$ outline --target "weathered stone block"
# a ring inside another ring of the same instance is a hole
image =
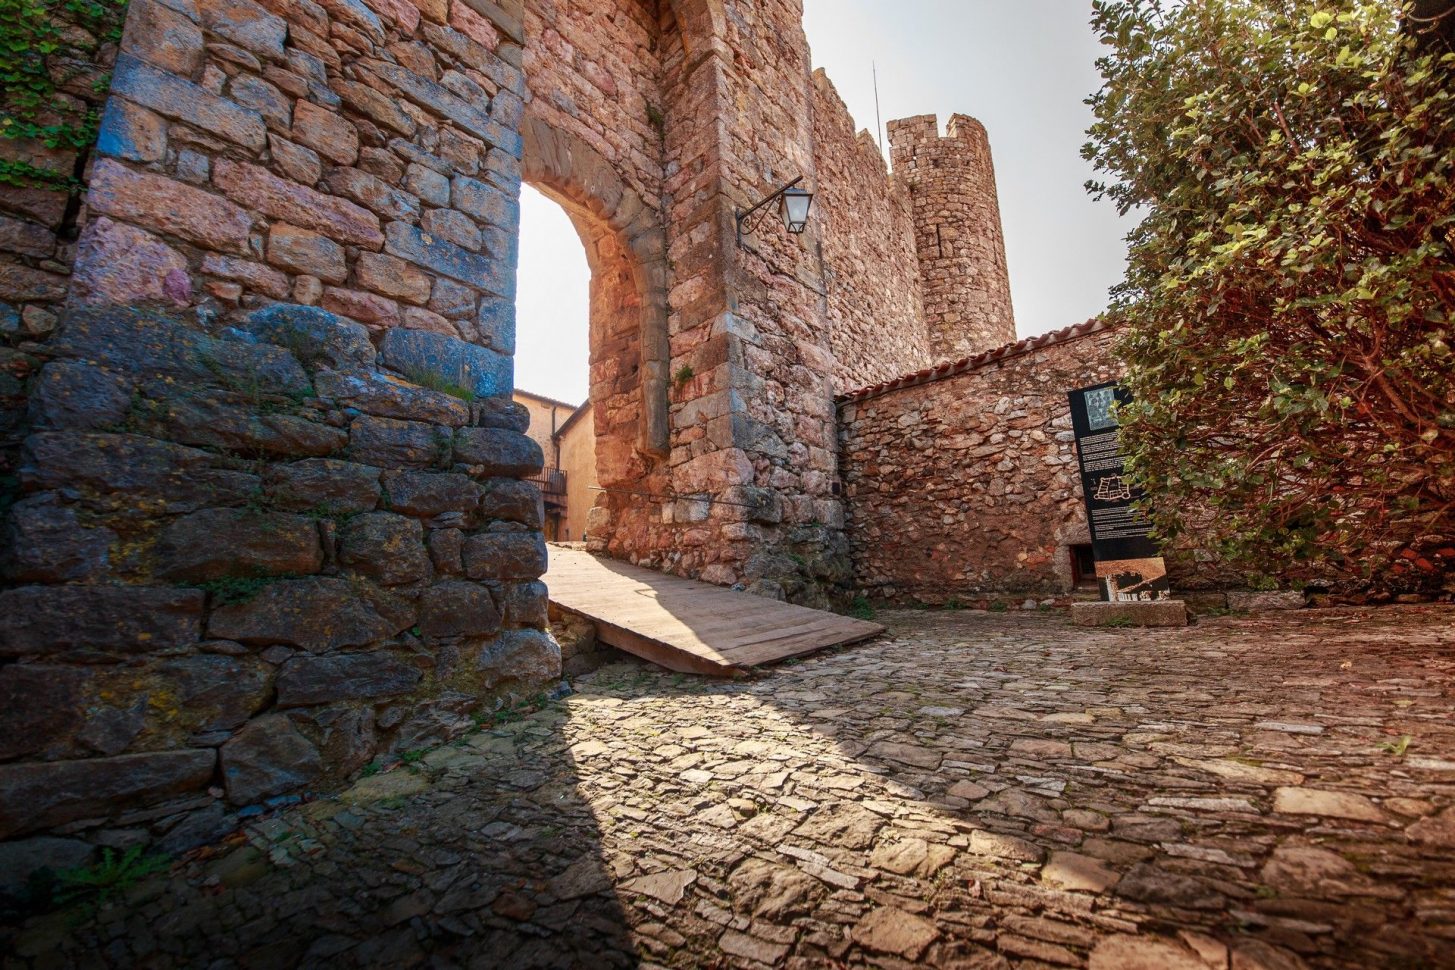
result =
[[[448,319],[463,320],[470,318],[476,311],[476,290],[446,278],[441,277],[434,280],[428,308]],[[502,348],[493,347],[498,350]]]
[[[313,781],[323,773],[322,760],[316,747],[283,714],[272,714],[249,722],[236,736],[222,747],[220,753],[223,778],[229,802],[235,805],[247,805],[268,797],[293,790]]]
[[[18,303],[37,302],[58,302],[66,296],[67,277],[15,263],[0,264],[0,299]]]
[[[324,308],[358,321],[376,330],[397,327],[400,323],[399,305],[393,301],[372,293],[328,286],[324,291],[322,301]]]
[[[403,326],[408,329],[428,331],[454,337],[460,335],[460,330],[456,325],[446,318],[425,308],[411,306],[404,309],[403,316]]]
[[[530,422],[529,410],[506,395],[481,399],[474,404],[476,415],[475,424],[481,427],[500,428],[518,431],[523,433],[528,430]]]
[[[56,236],[52,230],[37,223],[24,220],[0,216],[0,252],[43,258],[52,256],[56,249]]]
[[[427,536],[427,543],[432,561],[437,575],[456,576],[463,574],[462,550],[463,542],[463,533],[461,529],[432,529]]]
[[[91,430],[119,424],[126,418],[131,402],[131,389],[129,384],[105,369],[77,361],[57,360],[44,365],[31,387],[29,406],[32,426],[43,429]]]
[[[134,0],[127,8],[126,24],[121,39],[121,50],[165,71],[184,77],[193,76],[203,63],[204,40],[201,28],[192,18],[160,0]]]
[[[374,366],[376,355],[366,328],[353,321],[343,319],[321,308],[295,305],[277,304],[254,312],[247,318],[245,329],[266,341],[291,350],[308,366],[325,365],[336,370],[365,370]]]
[[[406,168],[405,188],[432,206],[445,206],[449,204],[449,194],[450,188],[448,178],[425,165],[418,163],[412,163]]]
[[[452,206],[488,224],[511,230],[519,224],[519,203],[501,190],[487,183],[461,175],[452,179]]]
[[[462,428],[455,431],[455,461],[481,468],[481,474],[492,476],[519,476],[537,474],[543,468],[544,458],[540,445],[530,438],[517,432],[496,428]]]
[[[322,704],[344,700],[364,700],[394,696],[412,691],[422,678],[420,670],[388,654],[371,652],[313,657],[297,657],[287,662],[280,672],[277,684],[277,705],[284,708]]]
[[[512,630],[502,632],[495,641],[477,658],[477,667],[489,675],[490,682],[515,681],[525,685],[545,685],[561,677],[561,649],[550,634],[537,630]]]
[[[499,595],[500,606],[506,624],[511,626],[545,628],[548,624],[548,589],[544,582],[505,583]]]
[[[397,89],[408,99],[431,113],[441,114],[492,145],[511,141],[501,127],[490,119],[489,115],[456,96],[439,84],[397,65],[378,61],[363,61],[365,65],[377,76]]]
[[[120,697],[109,697],[108,703],[91,705],[75,739],[92,754],[108,757],[119,755],[127,751],[140,734],[146,723],[149,695],[145,693],[135,694],[126,689]]]
[[[424,544],[423,526],[417,520],[387,512],[371,512],[352,517],[340,528],[340,548],[338,559],[340,565],[373,579],[386,586],[417,582],[428,577],[431,565]]]
[[[134,416],[139,430],[184,444],[234,451],[247,457],[256,457],[259,453],[281,457],[325,456],[339,451],[347,444],[347,434],[340,429],[299,416],[283,413],[250,414],[246,405],[219,397],[203,397],[187,394],[160,401],[148,400]],[[154,383],[146,389],[149,394],[176,390]]]
[[[1162,600],[1141,602],[1095,602],[1073,603],[1071,607],[1072,623],[1079,626],[1101,627],[1112,626],[1160,627],[1171,626],[1186,626],[1188,622],[1186,604],[1178,600]]]
[[[469,217],[460,212],[447,209],[432,209],[425,212],[421,224],[425,232],[443,239],[472,252],[477,252],[481,249],[482,241],[481,233]]]
[[[466,575],[474,580],[535,580],[545,573],[548,565],[547,551],[543,536],[539,533],[489,533],[472,536],[464,541],[463,558]]]
[[[94,579],[103,575],[108,565],[109,549],[117,537],[110,529],[83,527],[74,509],[60,504],[50,494],[24,499],[11,507],[5,529],[6,548],[0,554],[5,576],[13,582],[48,583]]]
[[[202,273],[236,281],[246,285],[248,289],[275,299],[286,299],[290,292],[288,278],[284,274],[259,263],[223,255],[209,253],[204,258],[201,269]]]
[[[117,510],[145,509],[148,514],[182,513],[203,508],[244,504],[261,483],[256,475],[210,467],[215,457],[207,452],[129,434],[38,432],[25,439],[26,462],[21,469],[22,481],[35,489],[66,489],[77,494],[79,503],[94,508]]]
[[[124,307],[100,307],[70,311],[49,346],[57,356],[83,359],[109,367],[119,373],[152,379],[169,376],[191,382],[218,383],[257,394],[296,396],[312,389],[306,373],[292,355],[277,347],[214,338],[161,316]]]
[[[273,218],[314,230],[341,242],[376,248],[384,241],[377,216],[353,203],[280,178],[260,166],[220,158],[214,167],[213,182],[232,199],[245,206],[256,209]]]
[[[413,136],[417,125],[409,113],[400,108],[392,99],[364,84],[344,80],[333,82],[333,89],[347,105],[377,123],[406,137]]]
[[[90,672],[84,668],[11,664],[0,668],[0,759],[9,759],[42,751],[60,742],[84,721],[84,689],[91,677]]]
[[[315,739],[330,773],[336,776],[348,776],[368,763],[377,749],[377,736],[374,711],[372,707],[341,703],[322,707],[292,709],[289,714],[294,723]]]
[[[510,478],[492,478],[482,483],[483,489],[479,504],[480,515],[487,520],[501,520],[520,523],[538,529],[544,520],[543,497],[540,488],[531,483]]]
[[[427,235],[420,229],[402,222],[390,222],[385,230],[387,252],[412,262],[426,269],[470,286],[479,288],[501,297],[514,298],[515,282],[512,263],[476,254],[447,242]]]
[[[70,822],[105,816],[123,809],[154,803],[175,795],[200,790],[211,780],[217,756],[210,750],[189,750],[126,755],[122,757],[41,763],[0,765],[0,839],[54,827]]]
[[[100,154],[146,164],[165,158],[167,148],[166,123],[160,116],[122,98],[109,98],[99,124],[97,150]]]
[[[97,215],[84,228],[79,246],[84,255],[72,276],[72,295],[76,302],[94,304],[140,304],[154,302],[180,307],[190,303],[192,289],[186,259],[156,236],[135,227]]]
[[[431,279],[416,267],[398,258],[381,254],[363,253],[355,264],[358,285],[368,290],[421,306],[429,300],[431,292]]]
[[[485,345],[503,354],[514,355],[516,347],[516,322],[514,301],[493,297],[486,297],[481,300],[476,318],[476,326],[478,337]]]
[[[284,57],[284,46],[287,36],[287,24],[283,19],[269,12],[250,0],[196,0],[202,21],[208,30],[263,58],[281,61]]]
[[[158,651],[191,644],[200,639],[203,593],[199,590],[101,586],[26,586],[0,591],[0,656],[40,656],[75,650],[97,650],[131,654]]]
[[[181,717],[191,730],[199,732],[230,730],[237,727],[267,706],[270,696],[271,671],[266,665],[257,659],[205,654],[170,660],[157,670],[180,710]]]
[[[329,283],[341,283],[348,276],[343,247],[326,236],[280,222],[272,225],[269,230],[267,256],[268,262],[289,272],[311,275]]]
[[[285,176],[305,186],[314,186],[322,176],[322,164],[318,154],[310,149],[274,135],[270,135],[269,140],[270,150],[274,161]]]
[[[460,386],[481,397],[510,394],[513,378],[513,365],[510,358],[491,350],[468,343],[457,338],[426,331],[396,330],[385,335],[382,351],[386,366],[406,376],[427,376]]]
[[[185,515],[163,528],[154,551],[157,577],[174,581],[205,582],[220,579],[315,573],[324,563],[317,524],[307,517],[287,513],[230,509],[211,509]]]
[[[451,441],[448,432],[429,424],[363,415],[353,421],[350,428],[349,454],[352,459],[363,463],[384,466],[423,466],[447,464],[451,453]]]
[[[385,474],[384,489],[388,508],[403,514],[428,518],[447,512],[472,513],[479,504],[480,488],[471,478],[462,474],[407,470]]]
[[[219,607],[208,621],[209,636],[257,645],[284,644],[317,653],[373,644],[396,635],[414,624],[415,614],[412,604],[379,590],[338,578],[314,577],[270,584],[248,601]]]
[[[298,101],[294,109],[292,136],[295,141],[308,146],[338,165],[350,166],[358,159],[359,139],[357,130],[353,125],[332,111],[307,101]]]
[[[379,417],[410,419],[453,427],[464,426],[470,420],[470,408],[464,401],[442,392],[424,388],[389,375],[375,374],[353,374],[345,375],[323,371],[317,377],[317,388],[321,396],[334,399],[340,404]]]
[[[228,85],[228,94],[235,103],[258,112],[273,131],[289,129],[292,117],[292,99],[275,85],[250,74],[239,74]],[[206,181],[204,176],[198,181]]]
[[[495,633],[500,627],[502,619],[489,590],[481,584],[457,581],[446,581],[431,586],[421,595],[419,628],[422,634],[429,637],[449,637],[458,636],[481,637]]]
[[[398,220],[413,221],[419,217],[420,203],[417,197],[382,180],[374,175],[356,168],[336,168],[329,172],[325,180],[325,185],[330,192],[349,199],[386,218]]]
[[[371,511],[377,506],[380,493],[380,470],[375,467],[339,460],[319,458],[271,466],[264,477],[270,501],[277,507],[293,511],[312,511],[324,514],[342,514]]]
[[[95,212],[169,233],[219,251],[246,254],[252,220],[247,212],[226,200],[161,175],[132,170],[116,160],[103,158],[94,165],[87,193],[87,203]]]

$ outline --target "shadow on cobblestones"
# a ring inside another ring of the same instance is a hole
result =
[[[363,780],[338,798],[289,810],[250,827],[248,844],[182,865],[75,927],[62,914],[31,922],[18,937],[10,966],[284,967],[855,966],[1171,968],[1447,967],[1455,939],[1455,612],[1426,608],[1218,619],[1181,631],[1076,630],[1059,615],[891,614],[890,637],[735,682],[702,681],[624,662],[581,679],[579,693],[534,715],[435,751],[414,766]]]

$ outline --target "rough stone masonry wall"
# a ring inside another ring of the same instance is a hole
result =
[[[924,310],[932,355],[938,360],[958,360],[1014,341],[1016,337],[1006,258],[990,144],[984,127],[972,117],[952,115],[944,138],[939,137],[937,117],[924,115],[888,122],[894,174],[908,184],[913,199]]]
[[[544,549],[539,492],[517,478],[541,467],[540,449],[525,436],[522,410],[495,397],[471,403],[403,379],[363,326],[317,308],[279,305],[212,336],[185,320],[122,307],[72,311],[61,325],[32,393],[20,495],[6,522],[5,588],[0,598],[0,841],[34,833],[91,831],[102,840],[150,835],[179,848],[218,833],[230,811],[294,790],[347,776],[379,753],[404,751],[447,738],[470,726],[469,713],[507,692],[529,690],[560,675],[560,650],[545,631]]]
[[[742,583],[755,591],[823,606],[847,589],[849,574],[841,502],[835,494],[836,452],[833,397],[834,363],[818,248],[822,225],[815,216],[805,236],[791,236],[772,218],[739,249],[734,239],[732,210],[745,208],[797,174],[816,185],[812,122],[813,89],[800,0],[725,3],[719,13],[709,3],[701,16],[718,15],[712,47],[685,51],[688,92],[668,102],[700,120],[675,128],[669,115],[667,189],[671,197],[670,222],[684,233],[673,244],[672,369],[690,366],[692,376],[679,390],[689,403],[674,409],[673,484],[680,493],[707,492],[727,502],[674,510],[686,519],[701,516],[717,535],[683,555],[684,564],[718,558],[703,578]],[[718,160],[715,173],[687,165],[687,147]],[[708,272],[689,273],[679,249]]]
[[[38,832],[98,832],[101,839],[165,835],[174,846],[202,839],[237,806],[347,774],[379,752],[406,750],[460,731],[470,710],[558,677],[560,653],[545,631],[544,549],[537,492],[515,479],[541,466],[510,393],[522,85],[520,13],[484,0],[266,0],[132,0],[89,181],[87,218],[67,293],[72,308],[51,338],[21,347],[33,363],[18,500],[6,516],[0,641],[0,840]]]
[[[841,393],[909,373],[932,363],[921,300],[913,205],[903,180],[890,177],[884,157],[869,131],[854,132],[853,119],[823,69],[813,72],[813,114],[818,207],[821,222],[831,341],[836,367],[836,389]]]
[[[16,470],[26,408],[25,385],[40,362],[25,350],[28,343],[46,338],[55,328],[75,253],[76,237],[86,220],[86,208],[63,187],[0,185],[0,509]],[[56,87],[55,96],[74,109],[70,118],[48,115],[36,119],[41,125],[73,120],[88,110],[98,110],[106,95],[98,91],[117,54],[117,44],[84,28],[62,4],[48,13],[64,30],[65,47],[47,57],[46,68]],[[80,151],[68,148],[50,148],[35,139],[0,138],[0,160],[29,164],[63,178],[72,177],[85,162]]]
[[[528,84],[525,172],[526,180],[563,206],[579,232],[592,272],[589,321],[590,397],[596,412],[596,456],[602,484],[611,491],[594,494],[600,524],[598,549],[618,558],[658,564],[675,544],[675,529],[662,510],[671,505],[666,458],[667,302],[666,230],[662,213],[663,135],[667,110],[661,85],[663,37],[674,33],[670,11],[649,0],[531,0],[526,7],[525,71]],[[548,321],[522,321],[522,326],[540,326]]]
[[[1089,542],[1066,392],[1115,378],[1121,369],[1110,354],[1114,331],[1104,330],[985,363],[959,374],[859,400],[848,399],[841,407],[842,465],[848,509],[848,528],[858,589],[869,598],[889,602],[943,603],[953,598],[965,603],[997,594],[1065,592],[1071,585],[1070,544]]]

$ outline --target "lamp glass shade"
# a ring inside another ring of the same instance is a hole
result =
[[[796,186],[784,190],[781,196],[780,208],[783,221],[788,232],[795,234],[802,234],[806,228],[813,194],[802,188]]]

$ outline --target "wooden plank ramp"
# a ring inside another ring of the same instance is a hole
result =
[[[809,608],[797,606],[592,555],[579,549],[550,545],[548,570],[544,578],[552,603],[594,621],[600,641],[678,672],[723,676],[830,647],[861,641],[882,633],[884,626]]]

